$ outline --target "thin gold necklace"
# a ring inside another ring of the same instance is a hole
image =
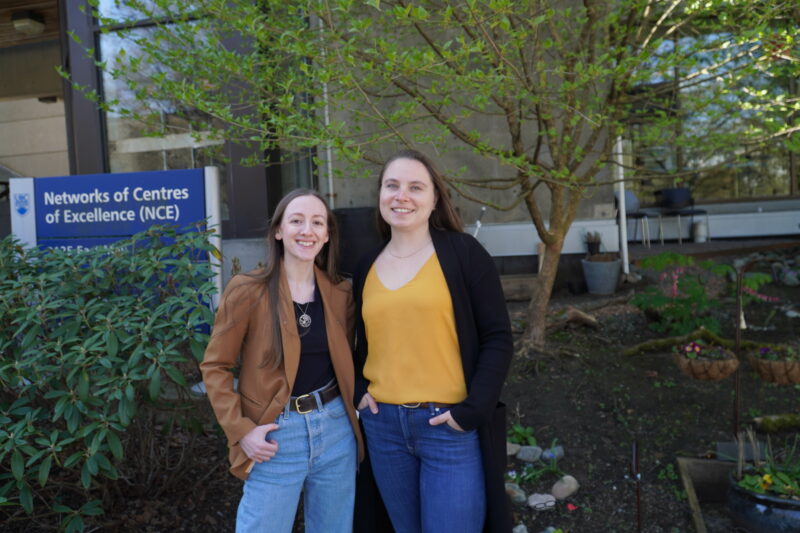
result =
[[[394,257],[399,259],[403,259],[411,257],[422,251],[424,249],[431,243],[431,240],[427,240],[424,245],[415,251],[410,254],[402,256],[394,254],[391,249],[387,247],[387,252]]]

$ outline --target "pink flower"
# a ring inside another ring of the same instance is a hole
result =
[[[742,288],[743,292],[744,292],[762,301],[775,303],[780,301],[780,298],[766,295],[759,293],[753,289],[744,285]]]

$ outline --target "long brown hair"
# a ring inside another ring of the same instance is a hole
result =
[[[380,190],[385,172],[389,165],[397,159],[408,159],[416,161],[424,165],[429,174],[436,193],[437,199],[434,209],[431,213],[429,220],[430,227],[440,230],[463,231],[463,224],[452,203],[443,177],[431,160],[425,154],[413,149],[403,149],[391,156],[384,164],[380,172],[378,182],[378,192]],[[382,217],[379,208],[376,212],[377,217],[376,221],[380,235],[385,239],[389,239],[391,235],[390,227]]]
[[[328,242],[324,244],[314,261],[316,266],[326,273],[333,284],[339,283],[342,279],[338,270],[339,237],[338,228],[335,217],[324,198],[315,190],[300,188],[291,191],[280,200],[269,222],[269,227],[267,233],[267,254],[265,268],[247,275],[263,283],[268,291],[269,307],[272,311],[271,336],[272,341],[261,365],[262,367],[272,363],[273,368],[279,367],[283,361],[282,340],[278,313],[279,301],[280,268],[284,253],[283,241],[276,239],[276,235],[280,228],[286,209],[290,202],[299,197],[306,196],[312,196],[320,200],[326,209],[328,236]]]

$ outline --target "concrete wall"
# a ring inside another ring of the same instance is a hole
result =
[[[56,66],[61,64],[59,42],[57,40],[4,48],[0,55],[0,100],[23,98],[53,97],[62,95],[63,90],[61,78],[56,71]]]
[[[69,166],[67,146],[65,112],[62,100],[53,103],[41,103],[35,97],[25,99],[0,101],[0,163],[21,176],[37,177],[69,175]]]

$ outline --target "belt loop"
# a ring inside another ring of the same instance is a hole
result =
[[[324,412],[325,410],[324,404],[321,397],[320,393],[322,389],[317,389],[319,390],[316,390],[311,393],[315,399],[317,408],[320,412]]]
[[[290,405],[292,401],[291,397],[291,395],[289,400],[285,405],[283,411],[280,416],[282,416],[282,417],[284,421],[288,419],[290,410]]]

